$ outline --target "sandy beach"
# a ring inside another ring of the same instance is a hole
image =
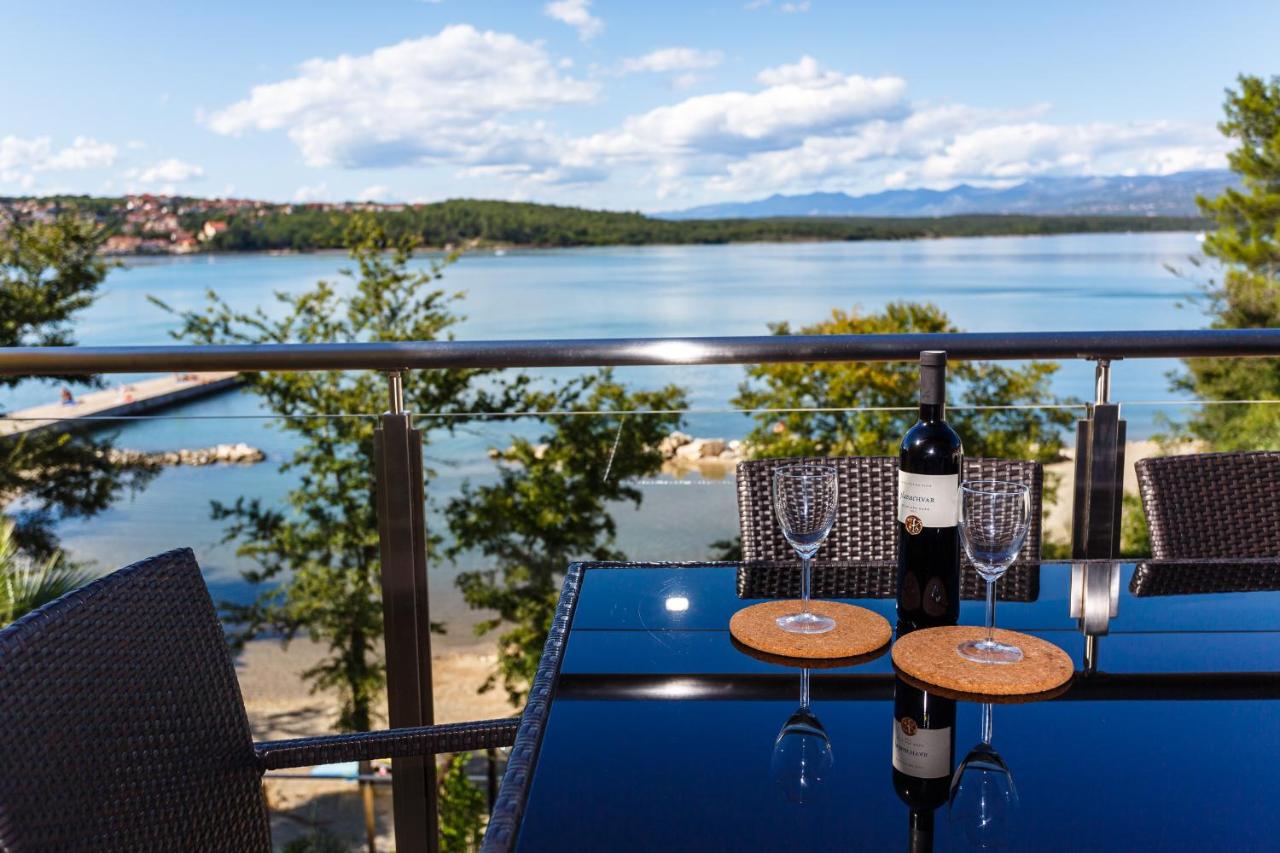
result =
[[[334,691],[313,692],[300,674],[323,658],[324,646],[299,638],[284,648],[278,640],[259,640],[249,643],[236,661],[236,669],[255,741],[328,734],[334,731],[339,698]],[[349,841],[355,849],[363,849],[363,809],[357,786],[351,781],[328,779],[268,779],[264,785],[271,810],[273,841],[278,848],[321,827]],[[493,638],[467,646],[448,645],[433,652],[434,695],[436,722],[442,723],[509,716],[516,713],[501,688],[482,694],[477,691],[496,666]],[[380,850],[393,849],[390,786],[380,785],[374,787]],[[386,725],[385,698],[378,706],[379,725]]]

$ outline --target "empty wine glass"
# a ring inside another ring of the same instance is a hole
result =
[[[995,480],[977,480],[964,482],[960,488],[958,527],[965,551],[986,583],[986,639],[978,641],[972,640],[960,644],[956,649],[962,657],[980,663],[1015,663],[1023,658],[1023,652],[1015,646],[997,642],[994,638],[995,583],[1015,559],[1027,535],[1030,509],[1030,492],[1025,484]]]
[[[834,522],[838,503],[838,484],[834,467],[819,465],[790,465],[776,469],[773,476],[773,496],[774,508],[784,536],[802,558],[801,611],[776,618],[777,624],[785,631],[812,634],[828,632],[835,627],[835,621],[830,616],[809,612],[811,560],[829,533]]]
[[[809,669],[804,667],[801,671],[801,687],[800,706],[785,723],[775,740],[771,762],[771,774],[775,784],[781,789],[788,801],[801,804],[814,802],[822,795],[824,783],[833,764],[833,756],[830,741],[821,723],[811,711],[809,703]]]
[[[1010,769],[991,744],[993,709],[992,704],[983,704],[982,709],[982,740],[966,756],[957,768],[952,780],[948,816],[950,822],[965,834],[971,846],[982,849],[1007,846],[1013,831],[1019,800]]]

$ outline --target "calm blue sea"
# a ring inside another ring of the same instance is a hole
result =
[[[458,339],[491,339],[764,334],[770,322],[786,320],[797,326],[826,318],[833,308],[874,310],[893,300],[928,300],[940,305],[962,330],[983,331],[1193,328],[1206,324],[1199,308],[1188,304],[1197,287],[1165,269],[1199,252],[1195,234],[1176,233],[961,239],[926,241],[577,249],[471,254],[448,268],[442,286],[467,294],[458,307],[467,319],[455,329]],[[168,419],[123,424],[117,436],[122,447],[168,449],[244,441],[268,451],[269,463],[247,468],[168,469],[147,488],[97,518],[65,522],[61,533],[70,552],[108,568],[178,544],[196,547],[217,595],[242,599],[248,592],[237,576],[243,565],[209,517],[208,501],[247,495],[278,502],[293,480],[276,472],[276,464],[290,449],[292,440],[267,417],[251,394],[234,393],[172,410]],[[77,340],[84,345],[165,344],[176,322],[145,298],[153,295],[180,309],[197,307],[211,288],[238,307],[274,309],[271,292],[300,292],[321,278],[340,282],[341,254],[213,256],[135,260],[110,274],[100,300],[76,323]],[[726,481],[660,478],[645,486],[642,509],[618,508],[620,544],[631,556],[658,559],[702,557],[709,543],[736,533],[733,493]],[[694,410],[685,429],[693,434],[732,437],[745,431],[743,416],[724,412],[743,374],[739,367],[629,368],[619,374],[639,386],[677,382],[689,388]],[[510,424],[494,423],[435,437],[428,456],[438,473],[428,490],[437,503],[448,499],[464,478],[483,479],[493,471],[484,449],[507,442]],[[1154,413],[1178,408],[1137,404],[1175,399],[1167,378],[1176,362],[1130,360],[1114,367],[1114,396],[1125,403],[1131,438],[1151,434]],[[469,622],[451,585],[458,566],[433,566],[432,591],[437,611],[458,624]],[[1054,393],[1086,399],[1092,392],[1092,364],[1066,363],[1054,381]],[[57,388],[23,385],[0,401],[8,409],[51,400]],[[462,558],[461,568],[484,565],[480,558]]]

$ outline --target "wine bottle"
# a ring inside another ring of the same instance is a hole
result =
[[[955,740],[956,701],[920,690],[897,678],[895,682],[894,701],[892,772],[895,791],[909,809],[909,851],[923,851],[932,850],[934,812],[948,800]]]
[[[897,609],[899,622],[911,629],[956,624],[959,614],[960,553],[957,526],[959,479],[963,452],[960,437],[945,421],[945,392],[946,352],[927,351],[920,353],[920,402],[918,422],[908,430],[901,442],[899,458],[897,524],[898,538],[898,586]]]

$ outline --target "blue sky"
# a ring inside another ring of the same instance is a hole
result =
[[[1011,183],[1036,175],[1156,173],[1220,166],[1225,145],[1215,130],[1224,90],[1239,72],[1274,74],[1280,4],[1238,0],[1213,6],[1190,2],[958,3],[895,4],[825,0],[702,2],[382,0],[375,2],[107,3],[7,0],[0,40],[8,71],[0,95],[0,194],[147,190],[291,200],[429,201],[458,196],[523,199],[618,209],[663,210],[774,193]]]

